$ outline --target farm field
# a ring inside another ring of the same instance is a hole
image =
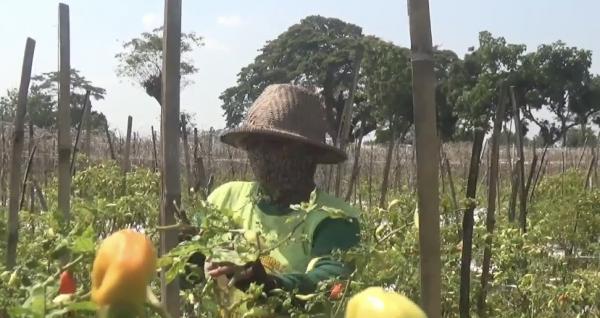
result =
[[[213,16],[182,0],[154,0],[161,12],[143,15],[143,29],[130,28],[126,19],[104,30],[88,29],[96,35],[112,32],[122,38],[108,50],[98,49],[97,64],[111,62],[110,76],[97,76],[89,60],[82,59],[93,44],[77,44],[90,8],[98,8],[98,18],[107,15],[94,4],[52,3],[52,18],[31,25],[38,29],[53,23],[59,37],[47,39],[17,32],[26,43],[20,71],[0,73],[0,144],[0,317],[160,317],[253,318],[268,317],[398,318],[475,317],[600,317],[600,76],[593,61],[596,45],[573,34],[581,31],[575,24],[548,40],[548,31],[527,29],[537,41],[521,38],[497,25],[476,22],[477,29],[455,26],[458,40],[468,28],[471,38],[445,48],[439,43],[453,39],[444,31],[436,33],[440,15],[429,8],[453,10],[436,0],[408,0],[401,31],[408,33],[405,40],[364,15],[383,5],[377,2],[363,12],[350,2],[348,20],[312,12],[332,12],[325,4],[299,8],[299,13],[280,12],[280,20],[252,22],[266,12],[217,16],[215,24],[239,36],[254,33],[259,50],[233,49],[215,40],[213,28],[184,23],[186,18]],[[197,52],[218,50],[215,61],[231,58],[222,70],[232,76],[224,82]],[[39,52],[50,42],[57,48],[58,66],[49,67]],[[113,96],[125,97],[127,108],[106,106]],[[156,109],[140,111],[139,96],[126,91],[140,93]],[[255,34],[267,25],[268,40]],[[22,13],[23,5],[11,4],[10,9]],[[217,111],[220,119],[206,125]],[[46,9],[49,4],[27,0]],[[158,114],[153,122],[145,112]],[[510,13],[505,22],[517,21]],[[131,6],[148,9],[148,3]],[[213,76],[214,84],[202,77]]]

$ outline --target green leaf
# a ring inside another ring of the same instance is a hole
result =
[[[96,311],[98,308],[96,304],[90,301],[81,301],[83,302],[79,302],[71,304],[67,307],[69,310],[82,311]]]
[[[93,253],[95,250],[95,238],[96,236],[92,227],[90,226],[78,237],[73,241],[71,248],[73,252],[80,253]]]

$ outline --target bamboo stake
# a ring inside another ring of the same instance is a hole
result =
[[[530,203],[533,199],[536,187],[540,178],[540,175],[545,163],[547,150],[548,150],[548,146],[547,144],[544,148],[540,161],[539,167],[535,176],[532,189],[529,197],[529,201]]]
[[[38,199],[40,203],[40,207],[42,211],[48,211],[48,208],[47,203],[39,186],[36,180],[37,179],[33,179],[33,184],[35,191],[35,192],[38,196]]]
[[[156,141],[156,133],[152,125],[151,127],[152,140],[153,148],[153,153],[152,151],[153,157],[153,171],[156,172],[158,168],[157,150]]]
[[[181,194],[179,156],[179,126],[180,104],[180,68],[181,36],[181,19],[182,5],[181,0],[165,0],[163,41],[162,94],[161,135],[162,169],[162,177],[163,183],[160,219],[160,226],[172,225],[176,223],[175,216],[180,202]],[[179,286],[178,279],[167,284],[165,275],[161,275],[161,299],[167,310],[172,317],[180,317]],[[171,230],[169,231],[161,231],[160,244],[160,253],[162,256],[178,244],[178,231]]]
[[[536,152],[534,152],[528,177],[527,182],[525,187],[525,191],[526,195],[525,197],[526,199],[529,195],[531,187],[532,181],[535,171],[537,167],[538,157]]]
[[[186,179],[187,191],[189,194],[191,189],[194,185],[194,181],[192,177],[189,148],[187,128],[187,124],[186,120],[185,115],[181,114],[181,136],[183,143],[184,157],[186,173]]]
[[[364,134],[361,133],[358,139],[356,148],[355,149],[353,166],[352,167],[351,177],[350,179],[348,188],[345,196],[345,200],[348,201],[350,198],[352,190],[357,178],[359,166],[360,156]]]
[[[89,158],[91,158],[91,139],[92,133],[91,122],[91,109],[92,107],[91,100],[87,99],[86,101],[88,105],[85,110],[83,120],[83,124],[84,122],[86,132],[84,142],[84,149],[83,153]]]
[[[372,142],[370,146],[370,150],[368,178],[368,210],[371,211],[372,207],[372,190],[373,162],[374,151],[373,146],[374,148],[374,143]]]
[[[124,174],[129,173],[131,164],[130,161],[131,139],[132,129],[132,116],[128,116],[127,127],[126,137],[125,144],[125,149],[122,164],[122,170]]]
[[[34,130],[32,122],[30,118],[29,123],[29,140],[28,144],[29,148],[30,160],[33,160],[33,154],[35,149],[34,134]],[[30,203],[29,210],[30,212],[34,212],[35,202],[35,190],[31,183],[29,187],[30,189]],[[33,163],[28,163],[29,167],[31,167]],[[27,177],[27,171],[26,173],[26,179]],[[25,191],[25,187],[24,190],[22,191]]]
[[[5,200],[6,192],[5,187],[6,167],[7,165],[5,157],[6,157],[6,142],[5,138],[4,125],[0,122],[0,144],[1,148],[0,155],[0,205],[5,207]]]
[[[59,59],[60,63],[59,68],[59,86],[57,122],[58,122],[58,209],[63,217],[62,221],[68,224],[70,219],[70,203],[71,181],[70,165],[71,153],[71,137],[70,128],[71,124],[70,111],[70,75],[71,71],[70,64],[70,43],[69,6],[60,2],[59,7]]]
[[[21,159],[24,143],[24,123],[27,106],[27,100],[32,68],[33,58],[35,47],[35,42],[32,38],[27,38],[26,43],[22,68],[20,84],[17,101],[16,113],[14,118],[12,152],[11,151],[9,178],[9,204],[7,226],[7,234],[6,267],[11,270],[16,264],[19,221],[18,217],[19,207],[19,188],[21,176]]]
[[[505,110],[504,96],[505,96],[504,86],[501,86],[498,100],[498,104],[494,121],[493,131],[490,140],[490,154],[489,169],[488,196],[486,216],[486,227],[487,235],[485,241],[485,245],[482,265],[481,286],[481,291],[478,298],[478,311],[480,317],[487,317],[486,307],[485,309],[487,293],[489,287],[488,283],[490,279],[490,269],[492,253],[492,239],[495,226],[495,221],[496,203],[499,167],[499,141]]]
[[[356,51],[355,57],[353,64],[354,76],[348,99],[345,102],[344,108],[342,113],[341,122],[337,136],[338,146],[342,151],[346,150],[348,136],[350,132],[354,100],[355,91],[358,81],[363,53],[363,48],[359,47]],[[342,162],[337,165],[337,170],[335,184],[335,195],[339,197],[341,189],[341,180],[343,176],[343,172],[344,162]]]
[[[112,142],[110,133],[107,120],[105,120],[105,125],[104,125],[107,142],[108,143],[110,152],[111,160],[115,161],[116,159],[114,148]]]
[[[514,90],[514,86],[511,86],[510,89],[513,112],[514,114],[515,128],[517,136],[517,145],[519,157],[518,173],[519,196],[520,209],[519,214],[519,219],[522,232],[526,232],[526,199],[525,178],[524,165],[525,159],[523,147],[523,136],[521,130],[520,117],[520,113],[519,109],[517,105],[516,98]]]
[[[474,133],[474,138],[466,192],[468,202],[464,213],[462,230],[463,238],[462,237],[463,246],[461,254],[461,270],[460,289],[459,310],[461,318],[470,317],[470,283],[472,252],[472,242],[474,219],[473,213],[476,206],[476,194],[478,179],[481,154],[483,143],[483,139],[485,134],[482,129],[476,129]]]
[[[87,107],[89,103],[89,99],[90,91],[86,90],[84,101],[82,109],[77,128],[75,143],[73,147],[73,152],[70,167],[71,173],[74,177],[75,173],[75,167],[76,157],[78,150],[79,143],[80,137],[81,132],[84,121],[84,117]]]
[[[389,175],[390,167],[392,159],[393,151],[396,141],[395,137],[395,133],[392,131],[387,149],[386,153],[386,157],[383,172],[383,176],[380,191],[379,207],[384,208],[386,201],[387,191],[388,193]]]
[[[435,96],[435,77],[433,65],[433,53],[429,7],[429,0],[409,0],[408,5],[412,58],[413,94],[414,121],[415,125],[418,200],[419,218],[419,226],[421,293],[421,305],[429,318],[441,317],[441,272],[440,241],[439,188],[438,184],[439,142],[437,134]]]
[[[34,155],[37,147],[38,146],[34,145],[31,152],[30,153],[29,158],[26,165],[24,177],[22,182],[21,191],[21,195],[19,203],[19,210],[22,210],[25,202],[25,195],[27,183],[30,173],[33,161]]]

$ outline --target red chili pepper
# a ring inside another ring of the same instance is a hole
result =
[[[335,283],[332,287],[330,291],[330,299],[332,300],[336,300],[340,299],[344,291],[344,285],[341,283]]]
[[[61,273],[60,277],[59,294],[72,294],[76,292],[76,282],[74,278],[70,272],[69,271],[65,271]]]

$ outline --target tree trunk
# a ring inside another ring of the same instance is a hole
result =
[[[21,158],[24,145],[24,123],[27,106],[27,100],[31,74],[33,58],[35,47],[35,42],[32,38],[27,38],[26,43],[17,102],[16,113],[14,119],[11,157],[10,161],[9,182],[9,204],[7,225],[6,266],[10,271],[16,264],[18,237],[19,219],[18,219],[21,173]]]
[[[181,19],[182,5],[181,0],[165,0],[163,47],[162,95],[161,130],[162,174],[162,191],[160,221],[161,226],[176,224],[175,215],[180,204],[181,194],[179,151],[179,127],[180,105]],[[167,284],[166,275],[161,275],[161,299],[166,309],[172,317],[180,317],[179,283],[177,279]],[[160,255],[164,255],[178,244],[178,232],[174,230],[160,231]]]
[[[467,199],[467,206],[464,213],[463,220],[463,236],[462,240],[463,244],[461,258],[461,269],[460,292],[459,310],[461,318],[470,317],[470,279],[471,271],[470,269],[472,257],[472,240],[474,220],[473,212],[476,206],[475,203],[480,161],[483,141],[485,133],[480,129],[476,129],[474,133],[474,138],[466,191]]]
[[[486,235],[484,252],[482,264],[481,289],[478,299],[478,311],[480,317],[487,317],[486,304],[487,291],[489,287],[488,283],[490,279],[490,270],[492,251],[492,241],[495,224],[496,201],[497,193],[499,166],[499,140],[505,111],[504,94],[505,94],[504,87],[501,86],[498,100],[498,104],[494,122],[492,135],[490,139],[490,149],[488,193],[486,217],[486,230],[488,235]]]
[[[412,58],[412,84],[414,117],[416,145],[417,179],[419,219],[420,267],[421,289],[421,305],[429,318],[436,318],[441,316],[441,266],[440,243],[439,186],[439,141],[437,133],[435,95],[435,79],[429,5],[429,0],[409,0],[408,5]]]

